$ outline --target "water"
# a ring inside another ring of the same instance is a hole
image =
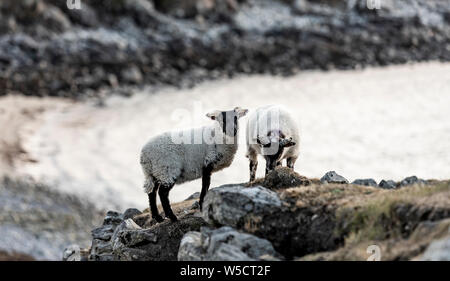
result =
[[[25,148],[37,162],[22,166],[21,172],[58,185],[61,190],[88,197],[103,207],[122,210],[127,207],[147,207],[147,196],[142,192],[143,176],[139,163],[139,150],[151,136],[175,128],[200,126],[213,122],[204,116],[209,110],[228,109],[238,106],[251,110],[267,104],[281,104],[293,111],[301,129],[301,153],[294,169],[301,174],[310,177],[320,177],[329,170],[334,170],[351,181],[357,178],[391,179],[399,180],[412,174],[424,178],[450,179],[450,64],[426,63],[354,71],[304,72],[292,77],[253,76],[209,82],[187,90],[166,89],[154,94],[142,91],[130,98],[114,97],[107,100],[106,107],[101,108],[85,103],[70,104],[46,112],[40,126],[25,143]],[[212,175],[212,186],[247,181],[249,177],[248,161],[245,157],[245,146],[242,142],[231,167]],[[172,202],[183,200],[191,194],[201,189],[201,180],[191,182],[174,187],[170,195]],[[262,176],[264,172],[264,162],[261,158],[257,175]],[[241,122],[240,136],[244,137],[246,117]],[[179,116],[187,116],[181,125]]]

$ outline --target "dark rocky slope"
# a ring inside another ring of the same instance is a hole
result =
[[[82,0],[82,10],[67,10],[66,1],[52,0],[33,0],[25,1],[5,0],[0,2],[0,95],[17,92],[27,95],[45,95],[75,97],[94,96],[100,97],[118,91],[127,95],[126,86],[149,84],[188,87],[206,79],[229,77],[239,73],[268,73],[278,75],[289,75],[305,69],[349,69],[371,65],[382,65],[429,60],[450,61],[450,7],[447,0],[384,0],[381,9],[368,9],[365,0],[292,0],[288,1],[266,0],[229,0],[225,1],[205,0],[174,1],[166,0],[110,0],[106,1]]]
[[[173,205],[180,221],[173,223],[168,221],[158,224],[152,220],[147,209],[143,213],[131,211],[121,214],[109,212],[102,226],[92,231],[93,241],[89,256],[83,258],[94,260],[290,260],[364,260],[368,258],[366,248],[370,245],[376,245],[382,249],[382,260],[405,260],[418,259],[425,250],[432,251],[424,256],[450,260],[449,252],[436,253],[437,246],[426,248],[433,243],[444,243],[450,234],[448,230],[450,215],[450,181],[426,181],[413,177],[401,181],[392,189],[370,186],[371,180],[361,180],[365,185],[332,182],[342,182],[342,177],[331,171],[321,179],[307,180],[286,168],[277,168],[267,178],[284,178],[289,183],[294,178],[303,183],[294,187],[281,187],[277,184],[273,191],[269,185],[263,187],[259,185],[247,186],[243,184],[221,186],[211,189],[206,195],[202,214],[198,211],[195,198]]]

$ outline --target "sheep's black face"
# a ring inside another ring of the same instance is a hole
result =
[[[212,119],[212,120],[216,120],[219,124],[221,128],[223,133],[228,136],[233,137],[237,135],[238,129],[238,119],[244,116],[249,111],[246,109],[242,109],[238,107],[237,106],[234,110],[226,111],[217,111],[210,113],[206,115]]]
[[[222,111],[221,114],[221,118],[218,120],[224,134],[228,136],[234,137],[237,133],[238,127],[238,118],[237,114],[233,111]]]
[[[257,142],[261,149],[262,155],[266,156],[275,161],[279,160],[285,148],[290,147],[296,144],[291,137],[287,138],[281,131],[277,130],[269,131],[266,136],[260,136],[257,138]]]

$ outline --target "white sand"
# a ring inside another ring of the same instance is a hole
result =
[[[268,104],[282,104],[294,111],[302,130],[302,152],[295,170],[308,177],[320,177],[329,170],[334,170],[350,180],[371,177],[377,180],[386,179],[399,180],[412,174],[424,178],[450,178],[450,64],[426,63],[364,70],[360,71],[307,72],[288,78],[265,76],[255,76],[205,83],[193,89],[187,90],[168,89],[154,94],[138,93],[131,98],[114,97],[108,100],[105,109],[86,104],[75,104],[48,111],[42,117],[42,125],[23,145],[36,163],[26,163],[19,172],[59,184],[60,189],[91,198],[101,206],[110,208],[147,207],[147,198],[142,190],[143,177],[139,163],[139,153],[146,140],[155,134],[181,126],[173,115],[184,114],[193,120],[183,126],[196,126],[210,122],[203,114],[212,109],[228,109],[237,105],[251,109]],[[242,144],[231,167],[212,176],[212,186],[228,183],[248,181],[248,160],[244,157],[246,145]],[[172,201],[182,200],[202,187],[198,180],[174,188],[170,194]],[[264,162],[261,158],[258,175],[263,176]],[[241,137],[246,120],[242,120]],[[202,108],[195,110],[199,103]]]

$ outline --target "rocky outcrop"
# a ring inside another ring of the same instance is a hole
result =
[[[406,181],[415,183],[403,187],[397,182],[394,189],[385,189],[373,185],[371,180],[350,184],[339,181],[322,183],[318,178],[301,182],[309,184],[283,188],[278,186],[272,190],[257,184],[265,181],[260,179],[249,185],[239,184],[221,186],[210,189],[205,197],[202,213],[194,207],[197,195],[190,196],[188,200],[172,205],[180,221],[173,223],[167,220],[156,224],[146,209],[143,213],[134,209],[127,210],[124,214],[109,211],[102,226],[92,231],[93,242],[89,251],[91,260],[169,260],[198,261],[218,260],[223,261],[248,260],[367,260],[367,247],[373,245],[381,249],[381,260],[446,259],[447,255],[446,239],[450,223],[450,181],[421,181],[409,176]],[[288,169],[278,168],[270,172],[272,178],[285,178],[280,181],[290,183],[290,179],[303,177]],[[69,261],[73,251],[68,248],[65,255]]]
[[[190,215],[184,217],[175,223],[167,222],[156,225],[148,229],[142,229],[128,226],[119,228],[115,236],[113,236],[113,251],[115,260],[123,260],[127,261],[138,260],[159,261],[170,260],[177,260],[177,255],[181,239],[186,232],[199,230],[201,226],[207,225],[201,218]]]
[[[337,249],[345,244],[346,237],[358,234],[369,239],[385,239],[393,235],[404,238],[409,237],[421,222],[428,221],[437,221],[450,217],[450,207],[442,202],[448,201],[448,183],[443,186],[436,186],[434,192],[424,185],[416,185],[387,193],[382,189],[342,183],[326,183],[292,188],[276,193],[261,187],[225,186],[212,189],[206,196],[202,215],[206,221],[215,226],[227,225],[268,240],[272,243],[275,249],[287,259],[323,251],[329,251]],[[421,192],[431,193],[421,199]],[[444,201],[437,204],[441,195]]]
[[[269,241],[262,239],[250,234],[239,232],[230,227],[225,226],[217,229],[212,229],[203,227],[200,232],[189,232],[185,234],[181,242],[178,254],[178,260],[183,261],[244,261],[267,260],[276,260],[278,255]]]
[[[233,76],[240,73],[267,73],[277,75],[289,75],[305,69],[350,69],[368,65],[383,65],[413,61],[436,60],[450,61],[450,9],[446,0],[411,0],[383,1],[382,9],[368,9],[366,0],[318,1],[303,0],[291,1],[261,0],[227,1],[200,0],[178,1],[137,0],[107,1],[83,0],[82,10],[67,9],[66,1],[46,0],[16,1],[0,1],[0,95],[13,92],[41,96],[45,95],[71,97],[101,97],[114,92],[128,95],[127,87],[146,84],[189,87],[207,79]]]
[[[108,212],[104,220],[103,225],[97,228],[92,231],[92,242],[89,253],[89,260],[104,261],[116,260],[125,261],[143,260],[150,261],[177,260],[177,254],[181,239],[186,232],[193,231],[199,231],[200,227],[206,225],[202,218],[193,215],[193,211],[183,209],[177,213],[179,221],[175,223],[167,221],[158,224],[150,219],[149,213],[142,213],[135,209],[128,209],[122,214],[112,211]]]
[[[295,256],[300,256],[308,253],[336,247],[343,241],[339,237],[335,237],[333,233],[335,226],[334,214],[326,210],[316,212],[314,206],[293,210],[288,202],[280,199],[278,194],[260,186],[253,187],[235,186],[220,187],[210,190],[206,195],[202,214],[204,219],[211,224],[216,226],[227,225],[269,240],[274,246],[276,250],[289,259]]]

